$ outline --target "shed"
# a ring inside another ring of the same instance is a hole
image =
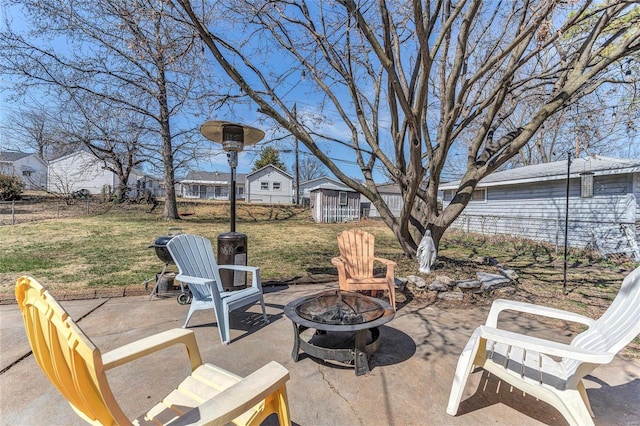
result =
[[[468,205],[451,227],[484,234],[503,234],[519,236],[539,241],[547,241],[559,245],[564,244],[565,218],[568,164],[566,160],[512,169],[493,173],[479,182]],[[620,159],[597,156],[573,159],[569,172],[568,223],[568,246],[581,248],[590,247],[604,255],[616,253],[628,254],[639,260],[638,240],[640,223],[640,159]],[[441,184],[444,208],[449,204],[459,185],[459,181]]]
[[[247,174],[246,181],[246,201],[253,203],[282,204],[293,204],[293,177],[272,164],[269,164],[251,173]]]
[[[350,221],[359,219],[361,215],[360,202],[360,193],[348,188],[336,189],[331,185],[320,185],[310,190],[310,209],[311,215],[314,221],[320,223],[329,223]]]

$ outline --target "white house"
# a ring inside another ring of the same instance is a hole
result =
[[[194,198],[220,200],[229,200],[231,177],[231,173],[200,171],[189,171],[184,179],[180,179],[180,195],[185,198]],[[245,186],[246,174],[236,173],[236,199],[240,200],[245,198]]]
[[[256,203],[279,204],[292,204],[294,191],[293,188],[293,177],[287,173],[278,168],[270,164],[246,175],[246,201]]]
[[[578,247],[590,246],[602,254],[627,253],[640,260],[640,252],[638,248],[638,228],[640,224],[640,159],[619,159],[594,156],[574,159],[569,170],[567,160],[512,169],[493,173],[479,182],[468,205],[451,227],[486,234],[504,234],[521,236],[540,241],[547,241],[560,245],[564,245],[565,219],[567,222],[567,241],[569,246]],[[443,204],[445,208],[451,202],[460,181],[441,184],[439,189],[444,191]],[[567,206],[567,173],[569,178],[568,214],[565,218]]]
[[[103,161],[97,158],[88,152],[84,151],[79,151],[74,153],[51,160],[48,165],[48,176],[47,187],[50,192],[65,194],[69,194],[83,189],[88,190],[90,194],[94,194],[111,193],[119,184],[119,180],[116,174],[104,167]],[[129,195],[133,196],[137,194],[138,180],[144,178],[144,174],[138,171],[132,171],[129,176],[128,185],[131,189]]]
[[[33,153],[11,152],[0,152],[0,174],[11,175],[19,177],[25,185],[24,188],[30,190],[45,189],[47,184],[47,165],[37,154]]]

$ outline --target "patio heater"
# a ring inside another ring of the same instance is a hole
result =
[[[231,171],[230,188],[229,192],[230,198],[230,232],[218,235],[217,255],[219,264],[226,264],[247,265],[247,235],[236,232],[236,169],[238,161],[238,153],[242,151],[245,145],[253,145],[264,138],[264,132],[252,127],[232,122],[215,120],[205,122],[200,129],[201,134],[209,140],[222,144],[223,150],[227,152],[227,157]],[[238,290],[246,287],[246,273],[228,270],[221,270],[220,274],[223,290]]]

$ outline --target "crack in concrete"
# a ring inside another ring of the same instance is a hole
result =
[[[321,368],[323,366],[319,365],[317,369],[321,375],[323,380],[335,394],[345,401],[353,413],[355,417],[357,417],[359,425],[364,425],[363,421],[358,415],[357,411],[353,407],[349,400],[340,393],[337,389],[326,377],[324,373]]]
[[[29,351],[23,355],[16,360],[0,371],[0,375],[2,375],[13,367],[21,362],[33,354],[33,351]],[[78,324],[82,319],[94,312],[108,302],[112,298],[109,298],[104,301],[83,315],[76,320],[73,321]]]

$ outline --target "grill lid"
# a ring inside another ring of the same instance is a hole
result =
[[[158,258],[166,264],[174,264],[174,262],[167,248],[166,249],[166,244],[175,236],[181,233],[181,228],[169,228],[169,235],[161,236],[157,237],[153,245],[148,246],[148,248],[154,248],[156,254]],[[172,231],[176,231],[175,233]]]

